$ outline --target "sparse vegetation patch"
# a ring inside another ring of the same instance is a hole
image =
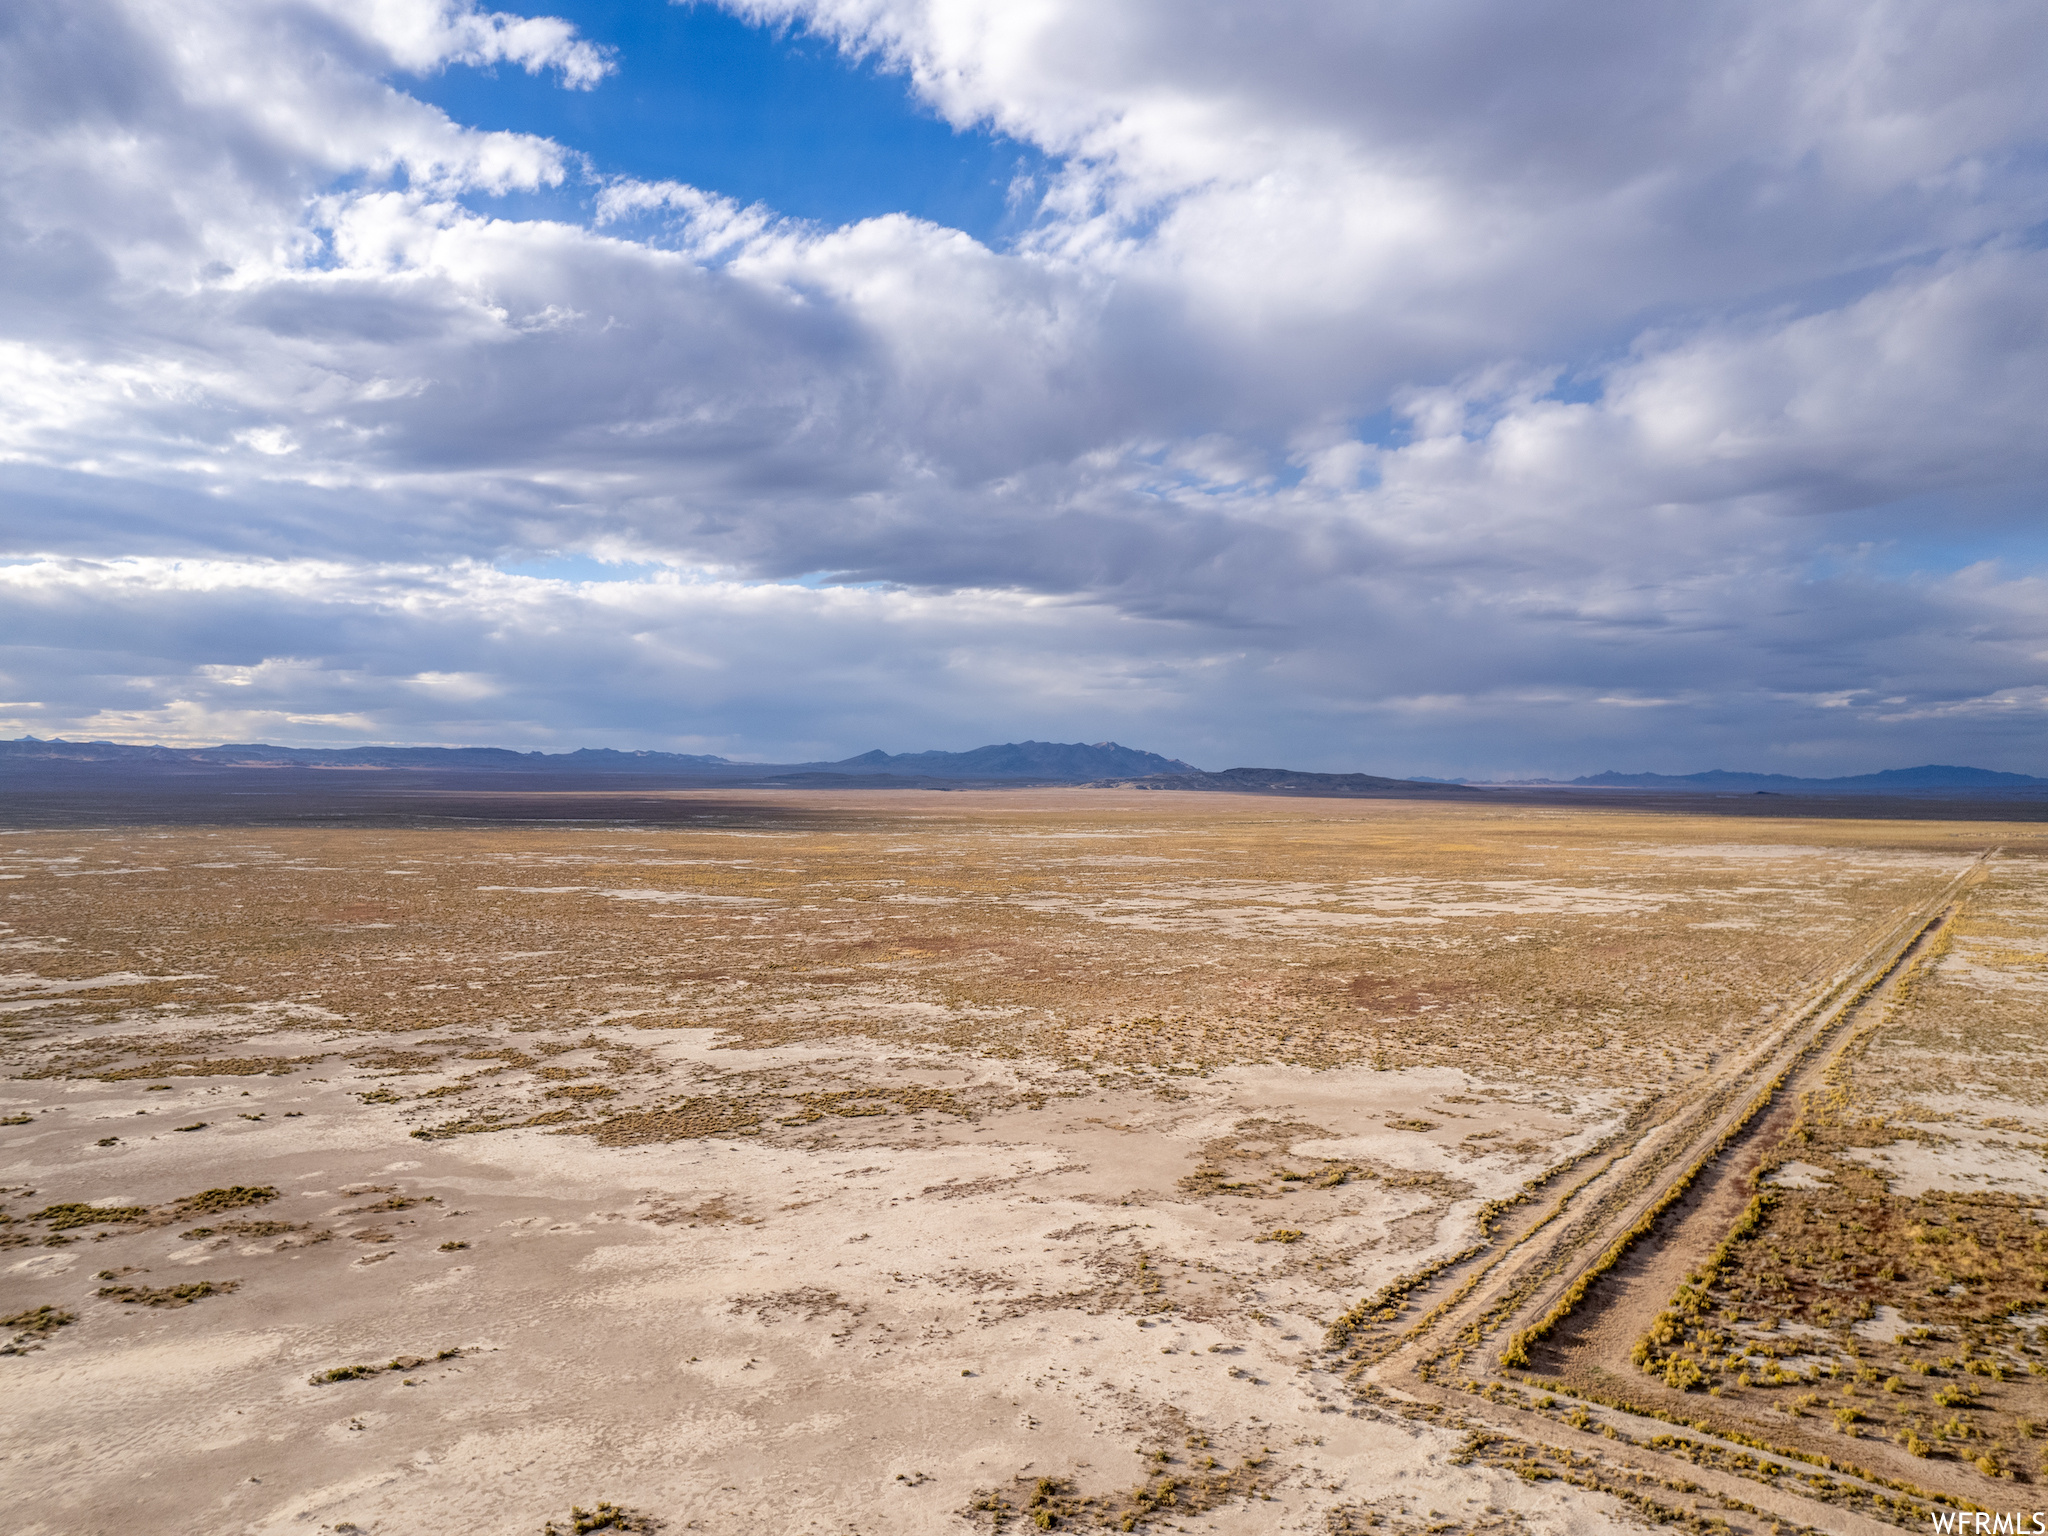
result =
[[[591,1533],[607,1531],[626,1533],[654,1533],[662,1529],[662,1523],[646,1513],[608,1502],[599,1502],[589,1510],[574,1505],[565,1525],[549,1520],[543,1528],[543,1536],[587,1536]]]
[[[99,1297],[123,1303],[162,1308],[178,1308],[212,1296],[229,1294],[240,1289],[240,1280],[194,1282],[159,1288],[132,1286],[102,1286],[96,1293]]]
[[[76,1314],[45,1304],[0,1319],[0,1329],[16,1330],[8,1343],[0,1348],[0,1356],[25,1354],[39,1348],[58,1329],[76,1322]]]
[[[275,1200],[280,1193],[274,1186],[248,1186],[237,1185],[205,1190],[179,1199],[174,1206],[175,1218],[182,1219],[220,1214]]]
[[[461,1358],[465,1352],[460,1346],[441,1349],[431,1357],[402,1355],[379,1364],[356,1364],[331,1368],[313,1373],[308,1379],[310,1384],[317,1386],[370,1378],[388,1373],[416,1370],[425,1365]]]

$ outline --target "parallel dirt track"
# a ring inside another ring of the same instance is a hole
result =
[[[1890,992],[1983,877],[1989,851],[1941,891],[1917,906],[1799,1003],[1772,1038],[1692,1089],[1672,1114],[1522,1218],[1465,1275],[1451,1273],[1436,1283],[1449,1297],[1365,1371],[1364,1380],[1383,1393],[1452,1411],[1462,1419],[1706,1486],[1778,1518],[1830,1529],[1872,1533],[1896,1527],[1867,1516],[1630,1442],[1672,1435],[1740,1455],[1745,1447],[1689,1430],[1686,1394],[1650,1382],[1633,1369],[1628,1350],[1695,1266],[1721,1241],[1750,1198],[1744,1176],[1757,1165],[1760,1149],[1788,1126],[1800,1097],[1816,1086],[1832,1047],[1855,1034],[1860,1018],[1885,1007]],[[1613,1427],[1621,1441],[1482,1393],[1521,1386],[1542,1389],[1562,1348],[1570,1348],[1629,1401],[1659,1412],[1659,1418],[1602,1404],[1592,1422]],[[1839,1448],[1798,1445],[1815,1437],[1780,1434],[1779,1443],[1841,1464],[1850,1459],[1881,1477],[1968,1502],[1988,1497],[1989,1484],[1964,1469],[1929,1465],[1887,1444],[1862,1441],[1846,1459]],[[1879,1488],[1840,1469],[1837,1482]],[[1514,1359],[1520,1340],[1535,1364]]]

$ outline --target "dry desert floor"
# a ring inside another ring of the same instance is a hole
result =
[[[1923,1530],[1929,1511],[2044,1505],[2048,1422],[2048,832],[2033,824],[1696,817],[1601,808],[1070,791],[679,793],[660,823],[592,806],[587,820],[517,823],[450,813],[401,825],[39,827],[0,833],[0,1449],[9,1530],[32,1536],[325,1532],[945,1533],[997,1529],[1356,1533]]]

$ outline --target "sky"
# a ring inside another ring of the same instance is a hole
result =
[[[0,734],[141,741],[646,747],[780,762],[1028,739],[1123,741],[1198,763],[1485,777],[1721,768],[1831,775],[1937,761],[2048,774],[2048,91],[2048,10],[2032,0],[1702,0],[1683,6],[1616,0],[597,0],[520,13],[446,0],[14,0],[0,26]]]

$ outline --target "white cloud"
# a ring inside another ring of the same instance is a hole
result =
[[[553,67],[568,87],[590,89],[615,69],[606,51],[576,37],[574,26],[553,16],[533,18],[482,10],[471,0],[311,0],[319,12],[384,51],[393,65],[419,75],[451,65],[485,66],[509,61],[534,74]]]
[[[1062,157],[1031,232],[1005,251],[902,214],[820,229],[707,188],[616,178],[541,137],[470,129],[404,92],[405,76],[502,63],[598,90],[613,62],[566,24],[442,0],[29,1],[0,21],[0,474],[13,551],[47,558],[0,570],[19,612],[0,690],[44,702],[17,723],[103,731],[635,742],[795,755],[1016,734],[1140,736],[1182,755],[1448,770],[1762,763],[1774,752],[1859,767],[1956,748],[2018,767],[2037,739],[2047,640],[2028,563],[1983,563],[2037,526],[2048,359],[2044,106],[2032,79],[2048,25],[2038,6],[1725,0],[1679,12],[1465,0],[1426,8],[788,0],[733,5],[879,57],[956,124],[989,123]],[[488,562],[535,549],[667,562],[670,575],[590,586],[500,576]],[[480,199],[589,176],[588,220],[505,217]],[[874,591],[775,584],[820,571]]]

